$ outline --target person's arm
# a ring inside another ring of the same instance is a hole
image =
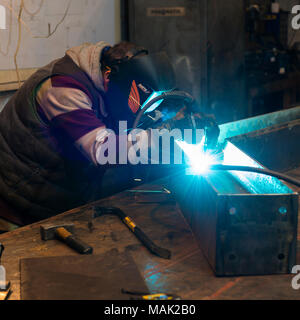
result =
[[[179,110],[176,114],[169,117],[164,122],[164,116],[153,125],[153,128],[161,130],[166,129],[170,131],[176,128],[181,130],[188,129],[194,129],[192,130],[203,129],[205,132],[205,148],[211,150],[217,147],[218,139],[220,132],[219,126],[217,124],[214,115],[205,114],[200,112],[192,112],[185,106]]]
[[[98,119],[92,108],[92,103],[89,97],[80,87],[80,83],[76,83],[72,78],[66,77],[58,76],[50,79],[43,83],[37,94],[36,100],[39,113],[56,132],[60,138],[67,137],[69,143],[73,143],[80,151],[83,155],[96,165],[111,165],[118,164],[119,156],[118,158],[119,147],[124,148],[122,152],[127,158],[127,153],[132,146],[130,142],[131,138],[125,133],[123,137],[116,136],[113,131],[108,129],[102,121]],[[148,142],[147,134],[141,134],[138,139],[142,139],[139,145],[146,145]],[[109,149],[111,162],[106,163],[107,159],[106,155],[108,147],[110,143]],[[129,153],[128,158],[135,156]]]
[[[37,92],[36,100],[38,112],[40,115],[54,131],[56,130],[59,137],[67,137],[69,143],[72,143],[91,161],[97,166],[96,154],[97,150],[105,140],[108,134],[105,124],[97,117],[92,108],[92,103],[90,97],[80,88],[80,84],[75,82],[72,78],[59,76],[56,76],[44,82]]]

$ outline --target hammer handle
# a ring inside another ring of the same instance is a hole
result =
[[[74,236],[68,231],[64,228],[59,228],[56,230],[56,234],[58,238],[64,242],[70,247],[78,252],[78,253],[83,254],[90,254],[93,252],[93,248],[89,245],[78,239]]]
[[[91,254],[93,250],[92,247],[82,241],[78,239],[73,236],[69,236],[64,240],[67,245],[68,243],[68,245],[79,253],[82,254]]]

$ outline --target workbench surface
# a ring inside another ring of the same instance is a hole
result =
[[[100,254],[115,248],[122,252],[129,252],[135,261],[151,292],[162,292],[178,294],[184,299],[200,300],[223,299],[300,299],[300,290],[292,290],[291,281],[294,275],[249,276],[216,278],[203,255],[171,194],[151,193],[151,197],[146,193],[141,193],[126,191],[107,199],[101,200],[93,204],[78,208],[51,218],[45,221],[53,223],[70,222],[75,224],[75,234],[94,247],[94,254]],[[77,253],[59,241],[54,240],[45,242],[40,239],[40,226],[43,222],[24,227],[0,236],[0,242],[4,244],[5,248],[2,261],[7,273],[7,280],[11,281],[13,291],[9,299],[20,299],[20,259],[24,258],[58,256],[76,255]],[[129,230],[116,216],[105,216],[92,220],[93,205],[114,206],[120,208],[131,217],[156,244],[172,251],[172,260],[167,260],[156,257],[147,251]],[[137,187],[144,190],[148,189],[163,190],[164,186],[163,180],[160,184],[154,183]],[[300,253],[298,244],[297,263],[300,264]],[[93,222],[93,229],[88,227],[89,220]],[[300,174],[300,170],[298,170],[294,175]],[[298,242],[300,233],[298,228]]]

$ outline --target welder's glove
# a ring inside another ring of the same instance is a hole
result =
[[[156,122],[153,128],[158,129],[166,129],[171,131],[172,130],[176,128],[181,129],[191,129],[195,128],[195,123],[191,114],[186,112],[186,107],[182,107],[174,116],[170,117],[165,120],[166,117],[164,116]],[[202,123],[197,123],[196,125],[197,129],[204,129],[204,127]],[[200,119],[200,116],[195,118]]]
[[[165,121],[157,121],[153,128],[158,129],[166,129],[171,131],[176,128],[183,130],[184,129],[194,129],[192,130],[200,129],[204,129],[205,133],[205,149],[211,150],[215,148],[217,144],[220,130],[217,124],[213,115],[206,115],[202,113],[193,113],[189,111],[187,107],[182,107],[175,116]]]

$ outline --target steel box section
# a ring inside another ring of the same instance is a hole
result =
[[[219,142],[221,143],[229,139],[234,145],[269,169],[281,172],[285,172],[300,167],[300,150],[299,146],[300,128],[300,107],[296,107],[290,109],[242,120],[235,122],[225,124],[220,126],[221,132]]]
[[[251,132],[250,133],[237,136],[230,139],[237,147],[256,159],[258,161],[268,168],[280,172],[286,172],[300,167],[300,150],[299,146],[300,130],[300,116],[299,119],[273,126],[264,129]]]
[[[296,263],[298,197],[297,193],[285,194],[252,194],[246,191],[230,173],[222,172],[215,172],[208,177],[190,176],[183,173],[171,179],[172,189],[183,213],[192,230],[197,241],[212,268],[217,276],[258,275],[290,273],[292,268]],[[223,189],[221,193],[217,190],[219,185]],[[224,193],[227,188],[228,192]]]
[[[175,192],[183,212],[192,228],[197,239],[204,253],[215,272],[218,276],[233,275],[249,275],[283,273],[289,273],[296,262],[298,194],[293,192],[289,187],[276,178],[251,172],[240,172],[236,171],[226,172],[208,172],[205,176],[192,174],[190,170],[186,170],[180,177],[174,180],[173,185],[177,185]],[[231,141],[225,141],[221,163],[229,165],[244,165],[252,167],[262,167],[259,163],[240,150]],[[184,185],[187,190],[182,190]]]

